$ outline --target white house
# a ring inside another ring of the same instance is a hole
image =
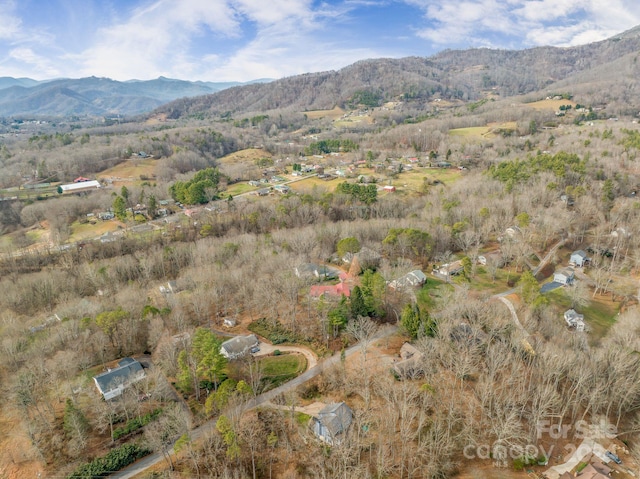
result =
[[[313,431],[316,436],[323,441],[331,445],[340,443],[340,439],[338,436],[346,431],[352,422],[353,418],[353,411],[343,402],[331,404],[326,406],[319,412],[317,417],[313,419]]]
[[[569,264],[574,265],[578,267],[584,267],[589,260],[589,259],[586,252],[582,250],[578,250],[576,251],[575,251],[571,254]]]
[[[98,375],[93,378],[97,388],[106,401],[122,394],[125,388],[138,381],[144,378],[145,374],[142,364],[131,358],[124,358],[118,363],[118,367]]]
[[[569,327],[574,327],[577,331],[581,332],[585,331],[584,315],[578,313],[573,309],[569,309],[564,314],[564,318],[566,322]]]
[[[573,268],[565,268],[555,272],[554,275],[554,281],[563,285],[571,285],[575,279],[574,272]]]
[[[464,271],[464,267],[461,260],[458,260],[451,263],[443,264],[437,269],[437,273],[444,276],[452,276],[457,275]]]
[[[255,347],[259,345],[259,340],[255,334],[252,334],[244,336],[237,336],[222,343],[220,353],[226,358],[231,360],[239,358],[247,354]]]

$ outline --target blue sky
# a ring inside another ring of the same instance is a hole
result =
[[[640,24],[640,2],[635,0],[240,0],[0,0],[0,76],[28,77],[40,80],[63,77],[76,78],[90,76],[108,77],[119,80],[156,78],[160,76],[190,80],[221,81],[246,81],[259,78],[276,78],[308,72],[338,69],[361,59],[385,57],[428,56],[448,48],[484,47],[518,49],[543,45],[570,46],[604,39]]]

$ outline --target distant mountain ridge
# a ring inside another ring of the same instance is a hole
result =
[[[230,82],[207,82],[199,81],[193,82],[162,77],[152,80],[133,80],[122,82],[106,78],[90,77],[78,79],[60,79],[41,81],[24,78],[0,77],[0,116],[66,116],[75,115],[86,116],[133,115],[148,112],[166,103],[179,98],[211,94],[229,87],[252,83]],[[262,79],[254,81],[262,82],[270,80]]]
[[[266,112],[281,109],[302,111],[347,106],[365,94],[370,98],[377,98],[380,104],[386,101],[399,100],[426,102],[436,98],[475,101],[485,97],[488,92],[502,98],[569,87],[588,96],[593,102],[626,101],[629,108],[640,108],[640,97],[636,94],[640,75],[640,61],[636,61],[640,53],[640,26],[603,41],[572,47],[540,47],[522,50],[504,50],[481,48],[462,50],[447,50],[430,57],[389,58],[359,61],[338,71],[305,74],[273,81],[267,84],[256,84],[234,87],[207,96],[178,99],[156,110],[173,118],[197,114],[218,115]]]

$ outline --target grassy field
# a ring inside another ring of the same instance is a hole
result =
[[[259,189],[244,182],[240,182],[242,183],[237,183],[230,186],[220,195],[226,197],[230,195],[234,196],[251,191]]]
[[[491,123],[485,126],[470,127],[453,129],[449,130],[449,134],[452,136],[460,137],[474,140],[494,138],[501,129],[513,130],[517,128],[517,122],[504,122],[502,123]]]
[[[155,174],[155,170],[157,165],[157,160],[150,158],[144,159],[127,160],[113,167],[103,171],[97,175],[97,178],[122,178],[139,179],[142,177],[153,178]]]
[[[361,116],[351,116],[347,118],[334,120],[333,125],[337,128],[342,128],[351,126],[358,123],[372,124],[373,120],[371,116],[367,115]]]
[[[608,297],[591,298],[586,306],[580,308],[576,308],[579,313],[585,315],[585,321],[590,329],[591,340],[596,341],[605,336],[611,326],[615,323],[619,304],[611,301]],[[561,315],[566,310],[571,308],[571,300],[565,288],[559,288],[546,294],[551,303],[558,307],[559,320],[563,320]]]
[[[311,192],[315,187],[328,192],[333,192],[336,188],[339,183],[346,180],[342,179],[334,179],[327,181],[323,179],[318,178],[314,176],[314,177],[307,178],[290,184],[289,185],[292,190],[296,192],[301,193]]]
[[[104,233],[116,231],[121,223],[114,221],[97,221],[94,225],[89,222],[82,224],[78,222],[74,222],[71,226],[71,234],[68,242],[75,242],[94,238],[103,235]]]
[[[560,106],[567,105],[571,105],[573,109],[576,105],[575,101],[560,99],[562,100],[543,100],[535,102],[529,103],[525,103],[526,106],[533,108],[537,110],[550,110],[555,111],[559,110]]]
[[[337,106],[330,110],[317,110],[300,112],[308,117],[307,118],[312,120],[314,119],[329,118],[335,120],[339,118],[345,114],[345,110],[342,109]]]
[[[260,359],[260,365],[262,369],[263,380],[269,388],[276,387],[294,378],[298,375],[305,371],[307,364],[306,358],[300,354],[284,354],[277,356],[268,356]]]
[[[272,154],[265,150],[257,148],[250,148],[242,150],[227,155],[218,159],[219,162],[224,165],[225,164],[249,163],[254,164],[258,160],[264,158],[272,158]]]
[[[471,289],[478,292],[495,294],[503,292],[514,287],[509,285],[517,285],[521,273],[515,273],[514,268],[508,267],[505,269],[498,269],[495,275],[495,279],[491,277],[491,275],[484,266],[476,265],[475,273],[470,284]]]

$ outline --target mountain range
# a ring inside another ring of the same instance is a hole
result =
[[[276,80],[258,80],[244,84],[238,83],[193,82],[160,77],[154,80],[121,82],[103,78],[63,79],[41,82],[25,78],[0,78],[0,116],[31,115],[132,115],[152,112],[174,118],[191,115],[224,115],[281,110],[300,111],[354,106],[366,98],[369,105],[395,100],[426,102],[436,98],[474,101],[486,97],[487,93],[502,98],[539,92],[558,93],[567,90],[582,97],[583,102],[595,105],[617,103],[620,113],[632,113],[640,108],[639,79],[640,26],[603,41],[574,47],[543,47],[521,50],[478,49],[447,50],[430,57],[385,58],[360,61],[337,71],[304,74]]]
[[[426,102],[436,98],[475,101],[490,93],[496,97],[504,98],[536,92],[557,94],[569,89],[590,104],[605,105],[615,101],[627,113],[636,113],[640,107],[639,85],[640,69],[640,26],[606,40],[576,47],[541,47],[516,51],[492,49],[447,50],[431,57],[410,57],[398,59],[378,59],[361,61],[340,70],[294,76],[264,84],[255,84],[227,89],[208,96],[179,99],[161,107],[157,110],[173,118],[196,114],[223,115],[288,109],[300,111],[332,108],[336,106],[353,106],[354,100],[365,94],[379,103],[395,100]]]
[[[60,79],[41,81],[25,78],[0,77],[0,116],[69,116],[73,115],[88,116],[132,115],[150,111],[166,103],[179,98],[211,94],[226,88],[244,84],[240,82],[193,82],[162,77],[147,81],[134,80],[122,82],[104,78],[91,77],[76,79]],[[264,79],[256,81],[270,81]]]

